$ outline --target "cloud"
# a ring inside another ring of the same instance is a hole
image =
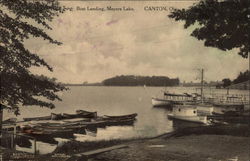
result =
[[[81,83],[85,81],[92,82],[98,82],[104,79],[118,75],[132,74],[137,75],[163,75],[171,77],[178,77],[182,80],[190,81],[196,78],[198,68],[205,68],[207,80],[220,80],[226,77],[232,78],[236,77],[238,73],[248,68],[248,61],[237,55],[235,50],[224,52],[214,48],[204,47],[203,43],[190,36],[190,29],[187,30],[183,28],[183,23],[172,20],[167,17],[168,12],[147,12],[143,10],[143,5],[163,5],[181,7],[186,7],[192,3],[188,2],[181,2],[177,3],[171,2],[134,2],[129,4],[135,8],[135,12],[115,12],[107,11],[103,12],[97,11],[68,11],[55,19],[51,24],[53,31],[46,31],[55,39],[60,41],[64,44],[60,46],[53,45],[38,39],[26,41],[26,46],[36,52],[52,66],[54,67],[54,72],[50,73],[42,68],[33,68],[33,72],[46,74],[46,75],[58,78],[60,82]],[[103,7],[110,5],[117,7],[125,5],[121,2],[91,2],[76,1],[72,2],[62,2],[65,6],[76,8],[76,6],[96,6]]]

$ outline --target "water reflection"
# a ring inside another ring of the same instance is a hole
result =
[[[105,128],[97,128],[93,130],[94,129],[88,129],[86,135],[75,134],[75,140],[84,142],[85,141],[93,141],[104,140],[119,139],[131,137],[135,136],[133,135],[135,134],[130,132],[134,131],[134,126],[109,126]]]
[[[191,127],[197,127],[202,126],[202,124],[196,123],[185,121],[174,119],[172,121],[174,130],[186,128]]]

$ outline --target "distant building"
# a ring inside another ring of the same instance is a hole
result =
[[[201,85],[201,83],[199,82],[194,82],[190,81],[192,82],[184,82],[180,85],[182,86],[187,87],[200,87]],[[206,87],[214,87],[220,84],[223,84],[221,82],[217,81],[205,82],[205,80],[203,86]]]

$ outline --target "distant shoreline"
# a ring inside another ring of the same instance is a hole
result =
[[[121,86],[123,85],[96,85],[88,84],[90,85],[76,84],[63,84],[64,86],[69,87],[144,87],[143,85],[131,86],[133,85],[124,86],[126,85]],[[178,85],[180,86],[145,86],[145,88],[152,87],[159,87],[163,88],[174,87],[180,87],[193,88],[197,88],[197,89],[201,87],[199,86],[184,86]],[[213,85],[209,86],[204,86],[205,90],[207,88],[221,90],[227,90],[227,88],[216,88],[216,86],[212,86]],[[236,90],[245,91],[249,89],[228,89],[231,90]]]
[[[69,86],[84,86],[82,87],[89,86],[95,86],[110,87],[144,87],[144,86],[145,85],[107,85],[99,84],[101,85],[96,85],[88,84],[90,85],[86,84],[88,85],[80,84],[64,84],[62,85]],[[191,86],[186,86],[179,85],[175,86],[145,86],[145,87],[201,87],[197,85]],[[205,88],[208,87],[214,87],[215,89],[215,86],[205,86]]]

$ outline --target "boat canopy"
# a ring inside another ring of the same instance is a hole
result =
[[[179,94],[167,93],[165,91],[164,96],[171,96],[184,97],[192,97],[192,95],[186,93],[182,94]]]

